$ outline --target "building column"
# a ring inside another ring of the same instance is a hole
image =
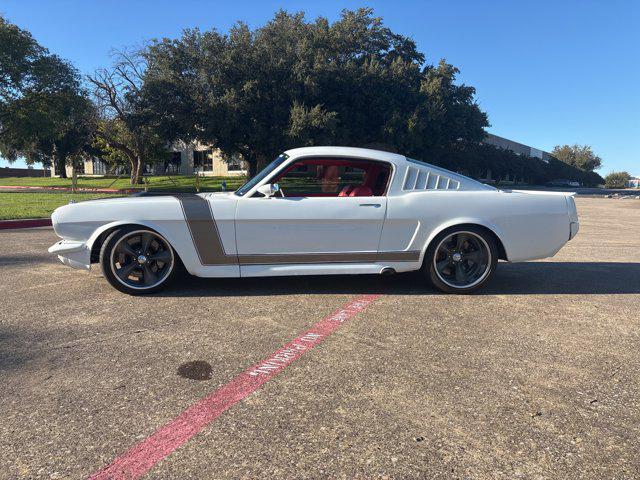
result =
[[[181,155],[181,159],[180,170],[181,174],[186,175],[193,175],[193,149],[185,148],[180,151]]]

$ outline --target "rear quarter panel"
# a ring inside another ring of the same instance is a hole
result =
[[[423,255],[429,243],[438,233],[451,226],[468,223],[481,225],[493,231],[502,241],[509,261],[521,261],[552,256],[567,242],[569,233],[569,222],[565,197],[558,196],[531,195],[490,190],[486,191],[439,191],[411,192],[401,195],[389,197],[386,218],[380,242],[380,251],[421,250]]]

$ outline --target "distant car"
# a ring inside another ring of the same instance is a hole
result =
[[[580,186],[579,182],[570,180],[563,179],[559,179],[557,180],[553,180],[546,183],[545,185],[549,187],[578,187]]]
[[[493,185],[494,185],[498,182],[494,179],[479,178],[478,181],[484,184]]]
[[[92,263],[100,263],[104,275],[114,288],[130,294],[153,293],[168,284],[182,265],[190,274],[202,277],[260,277],[290,275],[343,274],[383,274],[421,270],[424,277],[445,293],[470,293],[485,284],[495,271],[498,260],[521,261],[552,256],[578,232],[579,224],[575,204],[571,193],[499,190],[455,173],[401,155],[365,149],[334,147],[310,147],[286,151],[235,192],[129,197],[81,202],[60,207],[52,215],[53,227],[61,240],[49,249],[65,264],[88,270]]]

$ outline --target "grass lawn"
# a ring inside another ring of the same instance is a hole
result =
[[[90,177],[78,177],[78,188],[106,188],[123,189],[138,188],[142,190],[146,187],[150,191],[196,192],[196,176],[155,176],[145,177],[147,183],[139,186],[132,186],[128,177],[118,179],[112,178]],[[55,177],[27,177],[23,178],[13,177],[0,178],[0,186],[30,186],[53,187],[71,187],[71,179],[63,179]],[[227,183],[227,190],[234,190],[238,188],[247,180],[243,177],[199,177],[200,191],[222,191],[221,185],[223,181]]]
[[[82,194],[60,193],[0,193],[0,220],[49,217],[55,208],[69,203],[72,199],[76,201],[87,200],[99,198],[109,197],[109,194]]]

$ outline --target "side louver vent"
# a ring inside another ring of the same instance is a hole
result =
[[[443,175],[429,171],[425,169],[416,168],[409,166],[406,171],[403,183],[402,190],[406,191],[427,190],[456,190],[460,188],[460,182]]]

